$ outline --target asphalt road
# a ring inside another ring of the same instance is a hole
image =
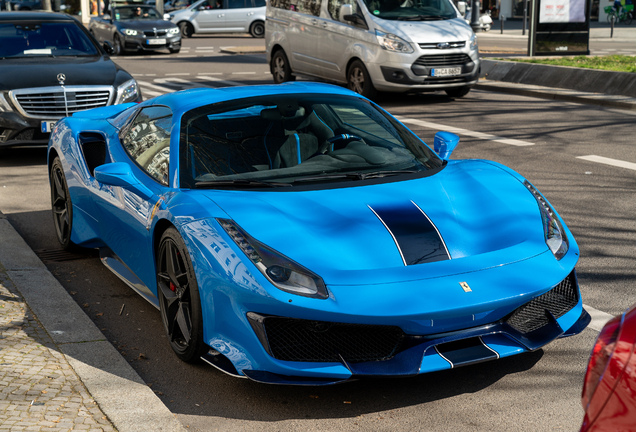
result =
[[[314,388],[268,386],[232,378],[206,365],[185,365],[173,355],[164,336],[159,312],[110,273],[93,254],[79,257],[60,254],[52,223],[45,150],[32,148],[0,151],[0,209],[22,236],[109,339],[184,425],[199,431],[398,431],[517,431],[578,430],[582,419],[580,392],[586,363],[597,332],[588,328],[579,336],[558,340],[535,353],[407,379],[362,381],[337,386]],[[548,198],[564,218],[582,249],[578,268],[584,304],[613,315],[620,313],[636,301],[632,286],[636,276],[636,218],[636,171],[579,158],[595,155],[636,164],[633,135],[636,113],[474,90],[465,97],[454,101],[441,93],[413,96],[398,95],[385,98],[381,103],[389,112],[399,116],[429,144],[438,128],[450,127],[466,129],[452,158],[485,158],[506,164],[530,179]],[[197,37],[184,41],[194,57],[178,57],[174,55],[132,56],[117,60],[140,80],[146,95],[199,85],[220,86],[232,83],[272,83],[262,55],[235,56],[219,54],[216,48],[263,42],[249,38]],[[514,146],[494,140],[492,136],[517,139],[534,145]]]

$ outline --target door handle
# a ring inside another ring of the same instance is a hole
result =
[[[317,25],[318,21],[316,19],[312,19],[311,22],[312,25]]]

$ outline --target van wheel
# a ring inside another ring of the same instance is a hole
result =
[[[263,38],[265,33],[265,29],[264,24],[262,21],[257,21],[253,23],[252,23],[250,27],[249,32],[253,38]]]
[[[372,81],[366,68],[362,62],[356,59],[351,65],[347,74],[347,84],[349,89],[370,99],[374,98],[377,94],[377,92],[373,85]]]
[[[469,93],[470,89],[470,87],[466,86],[464,87],[459,87],[447,89],[444,91],[446,92],[448,96],[455,98],[459,98],[464,96]]]
[[[295,80],[295,76],[292,75],[288,60],[283,50],[278,50],[273,56],[271,62],[271,72],[273,76],[273,79],[276,84],[280,84],[286,82]]]
[[[181,33],[184,38],[188,38],[192,37],[194,33],[194,29],[192,25],[188,22],[182,22],[178,24],[179,30],[180,28]]]

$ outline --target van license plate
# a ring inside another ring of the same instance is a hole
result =
[[[461,67],[458,67],[454,68],[447,68],[431,69],[431,76],[437,77],[444,76],[451,76],[460,75],[461,73]]]
[[[56,121],[41,121],[41,132],[44,133],[50,133],[53,129],[56,123]]]
[[[166,44],[166,39],[162,38],[163,39],[151,39],[147,40],[148,45],[162,45]]]

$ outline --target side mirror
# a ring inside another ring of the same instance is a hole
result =
[[[347,23],[347,21],[353,21],[351,20],[347,20],[346,17],[353,14],[353,8],[351,4],[344,4],[340,6],[339,15],[339,21],[345,23]]]
[[[457,3],[457,7],[460,13],[463,15],[466,13],[466,2],[462,1],[460,1]]]
[[[443,131],[435,134],[434,141],[434,151],[438,154],[440,158],[444,160],[448,160],[451,154],[458,144],[460,140],[459,136],[453,133]]]
[[[146,200],[150,200],[154,194],[135,177],[128,164],[119,162],[120,163],[109,163],[96,167],[94,171],[94,176],[97,181],[103,184],[113,186],[119,186],[137,195]]]
[[[171,17],[170,14],[166,13],[163,14],[163,19],[169,21]]]
[[[109,41],[105,41],[104,40],[103,47],[107,54],[111,55],[114,54],[115,51],[113,46],[111,42]]]

